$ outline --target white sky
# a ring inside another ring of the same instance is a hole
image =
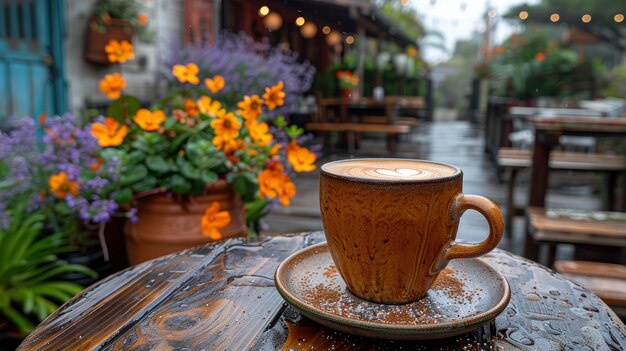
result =
[[[447,60],[452,53],[455,42],[459,39],[469,39],[475,30],[483,31],[485,26],[484,16],[489,5],[496,10],[496,18],[497,24],[494,39],[495,44],[501,42],[511,34],[520,30],[519,26],[515,26],[511,23],[500,18],[511,6],[523,3],[536,3],[540,0],[409,0],[409,4],[417,10],[427,30],[437,30],[445,35],[445,44],[449,52],[445,53],[438,49],[431,48],[426,45],[422,45],[422,53],[427,62],[435,63]],[[433,37],[427,38],[425,42],[438,40]]]

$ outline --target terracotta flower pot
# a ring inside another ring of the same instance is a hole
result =
[[[194,197],[187,203],[182,204],[163,194],[153,195],[139,200],[137,205],[139,222],[133,224],[129,220],[125,227],[126,248],[130,265],[134,265],[148,260],[188,248],[207,243],[213,241],[208,237],[201,234],[201,219],[206,209],[215,201],[219,202],[221,211],[229,211],[231,218],[230,225],[219,229],[224,239],[239,236],[247,236],[248,231],[246,226],[244,206],[240,197],[232,191],[231,187],[225,180],[220,180],[207,188],[206,195]]]
[[[120,40],[118,41],[125,40],[131,43],[134,32],[134,28],[132,24],[125,20],[113,18],[110,18],[106,24],[100,24],[92,17],[89,21],[87,31],[85,38],[85,59],[91,62],[101,64],[110,64],[104,49],[108,42],[113,39]]]
[[[351,89],[341,89],[342,97],[344,99],[351,99],[353,95],[353,90]]]

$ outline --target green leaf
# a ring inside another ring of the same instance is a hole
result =
[[[139,100],[132,96],[124,95],[109,105],[106,112],[107,116],[111,117],[115,119],[119,122],[123,122],[128,119],[132,118],[141,107],[141,104]]]
[[[181,168],[181,174],[187,178],[195,180],[200,179],[201,175],[201,174],[198,168],[194,167],[191,163],[187,162],[184,162]]]
[[[140,193],[157,187],[158,185],[158,181],[155,177],[149,176],[140,181],[132,186],[132,190],[137,193]]]
[[[158,155],[151,155],[146,158],[146,162],[145,163],[148,168],[149,169],[156,172],[162,172],[160,173],[166,172],[170,169],[169,165],[163,157]]]
[[[286,131],[287,135],[292,139],[294,139],[303,134],[304,132],[304,130],[295,125],[291,125]]]
[[[118,204],[122,205],[126,205],[129,204],[132,200],[132,190],[128,188],[124,188],[115,193],[115,200]]]
[[[173,175],[173,176],[169,178],[169,187],[173,192],[178,193],[184,194],[189,192],[191,188],[191,185],[186,179],[179,175]]]
[[[172,141],[169,147],[169,151],[172,152],[176,152],[181,146],[183,142],[189,138],[190,134],[188,133],[184,133],[177,135]]]
[[[204,183],[209,184],[216,182],[218,179],[218,174],[209,170],[203,170],[201,173],[201,179]]]
[[[246,214],[246,221],[251,222],[255,221],[267,215],[270,211],[270,207],[268,206],[269,202],[265,199],[262,198],[258,198],[250,202],[247,202],[245,206]]]
[[[124,173],[120,178],[120,184],[123,186],[128,186],[142,179],[147,176],[148,172],[145,166],[141,165],[137,165],[129,171]]]
[[[281,115],[281,116],[276,117],[274,120],[274,124],[277,128],[282,129],[287,125],[287,123],[284,116]]]

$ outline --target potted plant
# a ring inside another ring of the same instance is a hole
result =
[[[148,31],[147,27],[148,19],[147,13],[141,12],[141,4],[136,0],[98,0],[88,21],[87,32],[85,38],[85,59],[91,62],[101,64],[111,64],[108,58],[109,52],[105,51],[105,45],[115,39],[121,47],[133,43],[133,37],[136,33],[143,37],[148,37]]]
[[[12,335],[9,339],[20,339],[27,335],[31,330],[59,307],[83,289],[80,285],[60,279],[60,275],[70,273],[80,273],[95,277],[95,272],[83,266],[68,263],[59,259],[57,255],[73,250],[68,241],[68,234],[63,232],[46,233],[47,215],[41,210],[33,212],[28,209],[30,205],[27,197],[22,197],[19,201],[15,201],[2,212],[4,221],[0,227],[0,319],[8,322],[4,331],[0,322],[0,333]],[[10,218],[10,223],[5,222]]]
[[[90,127],[80,128],[78,119],[70,114],[48,118],[41,116],[38,126],[32,119],[26,118],[19,121],[14,129],[5,134],[0,134],[0,220],[0,226],[7,227],[11,218],[2,210],[17,199],[29,194],[28,207],[30,211],[39,210],[46,215],[46,231],[52,233],[65,232],[74,250],[63,254],[65,259],[80,262],[94,268],[103,275],[107,273],[108,261],[106,246],[103,234],[103,227],[118,207],[112,185],[112,176],[116,175],[109,169],[115,167],[115,160],[105,160],[100,156],[101,148],[90,132]],[[83,275],[66,276],[85,285],[95,282],[94,278]]]
[[[265,214],[270,201],[275,200],[287,207],[296,190],[291,178],[291,172],[303,172],[315,169],[316,154],[301,145],[303,129],[288,125],[284,117],[268,118],[266,112],[275,110],[285,102],[284,83],[280,81],[265,89],[262,95],[251,94],[244,96],[233,106],[223,102],[215,96],[229,84],[221,75],[206,76],[193,61],[172,66],[170,73],[177,81],[170,94],[149,108],[142,108],[136,98],[124,94],[125,80],[120,73],[107,75],[101,83],[101,90],[115,101],[107,109],[107,117],[100,119],[91,126],[91,133],[106,150],[103,154],[120,159],[116,195],[120,204],[132,206],[132,220],[128,222],[125,231],[129,263],[134,264],[188,247],[223,238],[249,235],[245,223]]]
[[[336,77],[344,99],[355,98],[354,90],[358,85],[358,81],[359,83],[358,77],[348,70],[338,70],[336,73]]]

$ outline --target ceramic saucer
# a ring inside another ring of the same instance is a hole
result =
[[[413,303],[401,305],[388,305],[373,303],[357,298],[348,291],[333,262],[325,242],[304,249],[293,254],[284,260],[277,269],[275,276],[276,287],[283,298],[305,316],[323,325],[337,330],[368,337],[403,340],[419,340],[444,338],[465,333],[481,326],[492,320],[504,310],[510,299],[510,288],[505,278],[488,264],[478,259],[466,259],[452,260],[439,276],[425,297]]]

